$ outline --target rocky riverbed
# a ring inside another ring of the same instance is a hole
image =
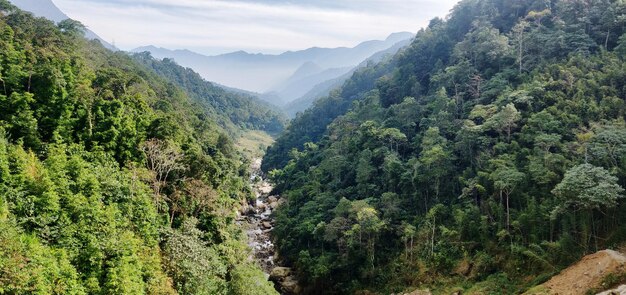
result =
[[[279,196],[270,195],[273,189],[272,185],[264,179],[263,175],[260,168],[261,164],[261,159],[256,159],[251,166],[251,174],[250,181],[255,194],[255,201],[251,203],[242,206],[239,222],[246,230],[249,245],[252,250],[252,256],[250,258],[255,260],[267,275],[269,280],[274,282],[278,291],[282,294],[296,294],[300,293],[300,288],[291,269],[278,265],[278,261],[275,248],[272,241],[271,232],[273,230],[274,222],[272,215],[273,211],[286,201]]]

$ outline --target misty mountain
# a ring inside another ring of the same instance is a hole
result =
[[[28,11],[32,13],[36,16],[45,18],[53,21],[57,23],[66,19],[71,18],[64,13],[50,0],[9,0],[12,4],[23,10]],[[87,29],[85,32],[85,37],[91,40],[95,39],[100,41],[103,46],[111,50],[118,50],[114,46],[109,43],[105,41],[91,30]]]
[[[333,80],[344,75],[352,70],[354,67],[349,67],[324,69],[310,62],[304,65],[292,76],[284,82],[278,87],[276,87],[273,91],[278,96],[289,102],[293,101],[294,99],[302,96],[319,84],[329,80]],[[315,66],[316,71],[312,71],[311,64]],[[307,69],[303,69],[303,67],[310,67]]]
[[[317,99],[329,95],[332,90],[341,87],[346,80],[348,80],[357,69],[365,67],[373,63],[377,63],[396,54],[400,50],[410,44],[412,39],[408,39],[396,43],[390,48],[377,52],[355,67],[350,69],[345,73],[322,81],[309,88],[309,90],[298,98],[286,104],[283,108],[286,113],[291,117],[295,117],[296,114],[305,110],[311,106]]]
[[[326,70],[344,68],[352,68],[376,52],[387,49],[398,42],[412,38],[413,33],[394,33],[384,40],[367,41],[351,48],[344,47],[336,48],[320,48],[316,47],[298,51],[289,51],[278,55],[260,54],[253,54],[241,51],[214,56],[206,56],[187,50],[172,50],[151,46],[136,48],[133,52],[149,51],[155,58],[172,58],[180,65],[194,69],[206,79],[227,86],[260,93],[271,92],[279,93],[276,88],[286,88],[283,83],[290,79],[299,80],[292,78],[304,64],[311,62],[320,68]],[[293,101],[297,97],[280,97],[286,102]]]

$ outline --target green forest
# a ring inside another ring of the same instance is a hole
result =
[[[360,69],[340,88],[315,103],[313,107],[298,115],[265,155],[263,167],[276,184],[275,192],[289,199],[276,213],[275,241],[281,257],[295,267],[306,293],[350,294],[354,292],[387,294],[423,286],[447,295],[457,291],[478,294],[518,294],[541,283],[586,254],[622,246],[626,240],[626,205],[624,190],[626,186],[626,2],[618,0],[462,0],[445,19],[435,18],[419,32],[409,47],[382,62]]]
[[[83,39],[84,25],[68,19],[57,24],[16,9],[7,0],[0,0],[0,211],[0,294],[275,294],[274,289],[257,266],[248,259],[249,251],[241,229],[234,222],[237,207],[251,197],[248,170],[249,161],[238,153],[233,143],[235,133],[249,128],[279,133],[285,121],[268,106],[252,98],[229,93],[215,87],[169,61],[157,61],[146,55],[131,56],[125,53],[106,50],[100,43]]]
[[[626,107],[626,0],[461,0],[445,18],[433,18],[405,48],[377,63],[358,68],[344,84],[288,122],[282,111],[254,96],[225,89],[171,59],[107,49],[98,41],[85,39],[86,26],[70,19],[56,23],[16,8],[6,0],[0,0],[0,295],[35,294],[190,294],[279,294],[257,261],[240,214],[259,204],[258,182],[267,175],[271,181],[271,218],[260,220],[271,239],[277,267],[298,279],[293,289],[303,294],[395,294],[428,289],[437,294],[533,294],[539,286],[586,255],[605,249],[626,250]],[[602,277],[602,288],[626,283],[626,274]],[[258,156],[273,139],[265,154],[261,166],[264,176],[252,170]]]

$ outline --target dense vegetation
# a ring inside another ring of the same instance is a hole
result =
[[[393,293],[410,286],[431,285],[452,292],[452,286],[480,293],[513,293],[538,283],[586,253],[626,242],[626,206],[623,198],[626,185],[626,2],[606,0],[463,0],[446,19],[435,19],[419,33],[412,44],[389,61],[357,71],[341,90],[317,102],[315,106],[297,117],[267,154],[264,165],[277,184],[276,190],[289,199],[278,212],[274,234],[282,258],[295,265],[308,292],[348,293],[363,289]]]
[[[112,53],[96,42],[89,42],[82,38],[83,25],[70,20],[56,24],[16,9],[5,0],[0,0],[0,206],[0,294],[255,294],[274,293],[261,271],[248,260],[248,250],[234,221],[236,205],[251,195],[247,183],[247,165],[236,152],[230,138],[212,118],[216,111],[191,98],[182,90],[123,53]],[[257,122],[246,123],[242,117],[237,125],[262,128]]]
[[[282,113],[273,110],[271,106],[252,96],[225,90],[205,80],[197,73],[190,69],[177,65],[172,59],[155,60],[148,52],[133,54],[134,59],[150,68],[169,81],[173,81],[176,85],[184,89],[189,96],[202,104],[212,111],[211,118],[213,118],[231,134],[237,134],[242,128],[249,129],[263,130],[271,134],[275,134],[281,131],[284,127],[286,119]]]

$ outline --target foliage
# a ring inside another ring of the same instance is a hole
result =
[[[181,87],[191,99],[197,101],[210,111],[210,118],[218,123],[230,133],[234,135],[241,129],[262,130],[272,134],[282,131],[286,120],[284,115],[257,98],[228,91],[205,80],[197,73],[188,68],[183,68],[170,59],[156,60],[148,52],[133,54],[133,59],[155,71],[159,75]]]
[[[213,106],[192,99],[181,89],[124,53],[107,51],[97,41],[89,42],[81,37],[84,26],[73,20],[54,23],[19,10],[4,0],[0,0],[0,131],[0,294],[214,294],[219,293],[260,294],[241,287],[248,282],[267,294],[275,293],[270,283],[260,279],[260,270],[249,261],[244,237],[234,222],[234,208],[250,194],[246,173],[247,161],[238,155],[229,136],[215,120]],[[242,117],[237,126],[248,128],[263,127]],[[255,105],[248,97],[240,100]]]
[[[456,280],[467,281],[461,287],[478,284],[470,290],[479,293],[517,293],[535,279],[555,272],[587,252],[620,243],[625,224],[623,194],[626,182],[625,89],[626,73],[623,52],[625,7],[622,1],[542,1],[467,0],[459,2],[446,19],[435,19],[419,33],[411,45],[386,62],[361,69],[341,88],[296,118],[266,154],[264,166],[276,183],[276,190],[289,200],[277,213],[274,233],[282,257],[296,266],[309,292],[348,293],[363,290],[386,292]]]

